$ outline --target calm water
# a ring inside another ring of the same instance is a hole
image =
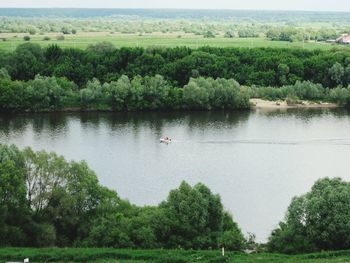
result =
[[[265,241],[269,233],[283,217],[292,197],[307,192],[316,179],[327,176],[338,176],[350,181],[350,175],[348,167],[350,152],[350,112],[343,110],[310,110],[258,111],[248,112],[211,112],[179,113],[109,113],[0,115],[0,143],[13,143],[20,147],[30,146],[36,150],[44,149],[64,155],[67,159],[86,160],[90,167],[95,170],[102,184],[116,190],[120,196],[140,205],[156,204],[165,199],[170,189],[177,188],[183,179],[192,184],[202,182],[221,195],[223,204],[234,216],[244,231],[255,232],[259,241]],[[160,144],[159,139],[163,134],[173,138],[174,142],[168,145]]]

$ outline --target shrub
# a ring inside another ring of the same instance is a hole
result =
[[[59,35],[55,37],[57,38],[56,39],[59,41],[63,41],[65,39],[64,35]]]
[[[286,101],[287,105],[293,106],[294,105],[300,104],[300,101],[298,97],[297,96],[289,95],[286,97]]]

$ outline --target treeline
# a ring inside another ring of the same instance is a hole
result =
[[[53,153],[35,152],[28,148],[22,151],[18,150],[15,146],[8,146],[0,145],[0,246],[27,246],[44,247],[53,246],[68,247],[73,246],[147,248],[188,248],[202,249],[217,248],[223,245],[232,250],[241,250],[245,244],[245,240],[239,228],[229,213],[224,210],[219,196],[214,194],[204,185],[198,184],[193,187],[184,182],[178,188],[170,192],[167,199],[157,206],[147,207],[138,207],[118,197],[117,193],[100,185],[94,172],[83,162],[67,162],[64,158]]]
[[[188,33],[205,36],[208,31],[212,33],[212,37],[226,33],[225,37],[237,37],[241,38],[258,37],[266,37],[272,40],[289,41],[298,41],[307,40],[324,41],[328,39],[335,39],[343,33],[349,33],[350,29],[347,21],[337,21],[335,24],[329,21],[339,20],[330,17],[324,18],[321,25],[315,21],[306,22],[307,17],[298,20],[295,15],[289,22],[284,16],[280,14],[281,21],[277,22],[276,13],[272,14],[275,20],[273,22],[271,19],[260,21],[255,20],[257,14],[250,14],[251,18],[245,17],[243,20],[237,17],[232,20],[232,17],[224,19],[220,15],[220,19],[212,19],[205,17],[198,19],[161,19],[134,17],[119,15],[111,17],[90,17],[90,19],[66,17],[63,19],[56,17],[22,17],[18,16],[14,17],[1,16],[0,33],[27,33],[31,35],[51,33],[74,34],[78,32],[102,32],[131,34],[158,33]],[[317,15],[321,17],[322,13]]]
[[[61,156],[43,151],[35,152],[28,147],[21,151],[14,146],[0,145],[0,246],[16,246],[45,247],[53,246],[66,247],[93,247],[213,249],[224,246],[229,250],[241,250],[245,248],[264,248],[254,243],[254,234],[247,241],[230,214],[224,210],[219,196],[214,194],[202,183],[192,187],[183,181],[179,188],[171,191],[166,199],[157,206],[138,207],[120,198],[117,193],[100,185],[94,172],[83,162],[68,162]],[[325,178],[317,181],[309,192],[302,196],[293,198],[286,214],[285,220],[271,233],[266,247],[268,251],[292,254],[328,250],[339,250],[350,249],[350,205],[350,183],[343,181],[339,178]]]
[[[48,76],[65,77],[78,85],[80,89],[95,77],[102,83],[118,80],[123,74],[133,78],[138,75],[143,77],[148,76],[161,75],[173,85],[181,87],[187,84],[190,78],[199,76],[217,78],[234,79],[243,85],[273,86],[292,85],[297,81],[307,80],[330,88],[340,85],[347,86],[350,82],[350,53],[346,50],[323,51],[319,50],[310,51],[301,49],[257,48],[252,49],[244,48],[221,48],[203,47],[196,50],[184,47],[170,48],[126,48],[116,49],[111,43],[100,43],[89,47],[85,50],[75,49],[62,49],[56,45],[52,45],[46,48],[41,48],[38,44],[26,43],[17,47],[14,52],[2,53],[0,57],[0,67],[6,68],[13,80],[31,80],[37,75]]]
[[[7,111],[32,111],[89,110],[124,111],[160,110],[200,110],[223,109],[248,109],[250,105],[250,98],[262,98],[268,100],[287,100],[287,102],[298,103],[302,100],[334,102],[347,107],[350,102],[350,86],[346,87],[326,88],[319,84],[315,84],[308,81],[301,82],[297,81],[294,85],[288,85],[277,88],[273,87],[241,86],[234,79],[218,79],[199,77],[190,79],[189,83],[182,88],[176,87],[159,75],[142,77],[138,75],[132,79],[124,75],[116,81],[102,83],[96,79],[89,81],[84,88],[79,90],[78,86],[65,78],[36,76],[34,80],[24,81],[12,81],[5,69],[0,69],[0,110]]]
[[[205,78],[201,77],[194,79],[190,79],[189,83],[182,88],[175,87],[168,81],[158,74],[153,77],[143,77],[137,76],[132,79],[124,75],[120,77],[117,81],[102,83],[96,79],[88,82],[85,88],[80,89],[72,82],[65,78],[36,76],[34,80],[24,81],[12,81],[4,69],[0,69],[0,109],[7,111],[49,111],[65,109],[83,109],[125,111],[150,110],[173,109],[245,109],[250,107],[248,93],[241,89],[239,84],[233,80]]]
[[[242,87],[243,92],[247,93],[250,98],[260,98],[273,101],[280,100],[293,101],[297,103],[303,100],[318,102],[331,102],[336,103],[343,106],[348,106],[350,102],[350,85],[346,87],[339,86],[331,89],[323,87],[321,84],[316,84],[309,81],[298,81],[293,85],[285,85],[281,87],[259,87],[255,86],[249,87]]]

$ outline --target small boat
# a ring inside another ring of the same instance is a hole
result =
[[[164,138],[161,138],[160,141],[160,143],[165,143],[167,144],[173,141],[169,138],[167,137]]]

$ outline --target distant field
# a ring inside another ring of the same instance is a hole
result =
[[[214,38],[204,38],[204,37],[191,34],[177,33],[166,34],[158,33],[146,34],[141,36],[136,34],[111,34],[107,32],[98,32],[94,33],[82,33],[75,35],[65,35],[65,40],[57,40],[56,37],[59,33],[54,33],[42,35],[38,35],[30,36],[31,38],[30,42],[39,44],[45,46],[52,44],[57,44],[62,47],[85,48],[89,45],[104,41],[112,42],[117,47],[150,47],[154,46],[161,47],[167,47],[186,46],[192,48],[197,48],[202,46],[225,47],[247,47],[251,48],[256,47],[296,48],[315,49],[320,49],[327,50],[336,48],[341,49],[346,49],[350,50],[350,46],[336,46],[328,43],[312,42],[303,43],[301,42],[271,41],[264,38],[225,38],[222,36],[217,36]],[[23,36],[28,34],[0,33],[0,50],[12,51],[19,45],[25,43]],[[43,40],[46,35],[51,40]]]
[[[144,250],[93,248],[46,248],[42,249],[22,248],[0,248],[0,262],[11,261],[21,261],[27,257],[33,262],[97,262],[101,263],[134,262],[165,262],[169,263],[196,262],[213,262],[251,263],[255,262],[266,263],[270,262],[275,263],[336,263],[350,262],[350,251],[326,252],[311,254],[289,256],[285,255],[264,253],[260,254],[251,254],[251,255],[240,253],[226,253],[225,257],[221,256],[220,251],[172,250]]]

